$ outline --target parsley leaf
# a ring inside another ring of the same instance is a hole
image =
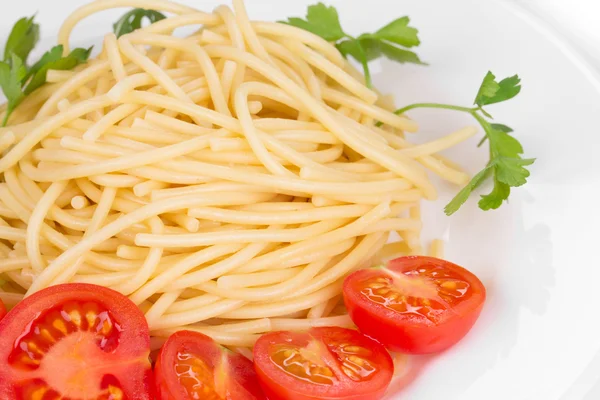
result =
[[[496,166],[495,170],[498,181],[502,182],[512,187],[516,187],[524,185],[527,181],[526,178],[530,176],[530,172],[526,169],[524,167],[534,163],[535,159],[525,159],[515,158],[501,157],[496,159]]]
[[[0,86],[8,102],[7,109],[1,126],[5,126],[11,113],[18,106],[25,96],[22,89],[22,80],[26,77],[27,71],[21,59],[13,53],[11,54],[10,63],[4,62],[0,62]]]
[[[70,57],[77,61],[80,64],[87,62],[90,56],[93,49],[93,46],[90,47],[86,49],[84,48],[76,48],[72,50],[68,57]]]
[[[318,4],[309,6],[307,10],[306,20],[299,18],[288,18],[288,21],[284,21],[282,22],[311,32],[323,38],[328,41],[336,41],[345,37],[345,34],[340,24],[337,11],[334,6],[329,7],[319,2]]]
[[[6,42],[4,53],[4,62],[11,63],[11,54],[15,54],[24,63],[26,63],[29,55],[39,40],[39,33],[40,29],[38,24],[34,23],[34,16],[29,18],[25,17],[17,21],[13,27]]]
[[[483,210],[497,209],[507,200],[511,192],[511,188],[521,186],[527,182],[530,172],[526,167],[534,163],[535,159],[525,159],[521,157],[524,151],[520,142],[512,135],[513,129],[506,125],[489,122],[486,118],[492,118],[482,106],[502,102],[513,98],[521,91],[520,78],[516,75],[506,78],[498,82],[493,73],[488,72],[484,78],[477,93],[474,103],[476,107],[465,107],[434,103],[416,103],[394,111],[397,115],[413,109],[420,108],[437,108],[454,110],[468,113],[476,119],[483,128],[485,135],[479,146],[487,140],[489,144],[490,161],[450,202],[445,208],[446,215],[450,215],[457,211],[469,197],[482,183],[491,178],[494,185],[490,194],[482,195],[478,205]]]
[[[497,123],[493,123],[489,125],[495,130],[507,133],[510,133],[514,131],[512,128],[506,125]]]
[[[409,17],[401,17],[391,22],[373,33],[364,33],[356,37],[351,36],[342,29],[337,11],[333,6],[327,6],[322,3],[309,6],[305,19],[292,17],[280,22],[309,31],[335,44],[337,48],[344,57],[350,56],[360,62],[364,71],[366,85],[372,89],[372,82],[368,62],[383,56],[393,61],[404,63],[424,64],[415,53],[401,47],[409,48],[419,45],[418,30],[408,25],[410,21]]]
[[[113,26],[113,30],[117,37],[130,33],[142,27],[142,19],[147,18],[151,24],[166,18],[166,16],[158,11],[139,8],[136,8],[123,15]]]
[[[520,78],[516,75],[506,78],[499,82],[497,82],[493,73],[489,71],[484,78],[474,102],[475,105],[482,106],[505,101],[514,97],[521,91]]]
[[[48,70],[70,70],[82,63],[86,62],[90,55],[92,49],[91,47],[87,49],[79,48],[73,49],[68,56],[62,58],[63,46],[59,45],[54,47],[43,55],[41,59],[31,68],[30,73],[31,78],[25,90],[26,95],[31,93],[42,85],[46,83],[46,79]]]
[[[396,46],[383,42],[380,44],[382,53],[389,59],[401,63],[410,63],[417,64],[426,65],[426,63],[422,62],[419,58],[417,54],[411,51],[402,49]]]
[[[360,37],[356,40],[352,39],[339,42],[336,47],[344,57],[351,56],[358,60],[360,60],[364,52],[367,62],[381,57],[382,52],[378,41],[369,37],[362,38]]]
[[[488,131],[486,136],[490,138],[492,150],[495,154],[494,155],[502,156],[507,157],[519,157],[523,152],[523,147],[517,139],[505,132],[499,131],[492,128]]]
[[[345,35],[340,24],[337,10],[332,6],[328,7],[322,3],[317,4],[308,7],[306,17],[308,22],[313,26],[319,26],[327,30],[331,41],[339,40]]]
[[[51,69],[58,70],[69,70],[88,60],[92,49],[75,48],[69,55],[63,57],[63,46],[59,45],[46,52],[38,61],[28,68],[26,62],[31,52],[39,40],[39,25],[34,23],[34,17],[20,19],[15,23],[7,40],[4,53],[4,61],[0,62],[0,87],[8,102],[1,126],[6,126],[11,114],[27,95],[46,83],[47,71]]]
[[[491,98],[495,96],[499,89],[499,84],[495,80],[494,74],[490,71],[488,71],[481,84],[479,90],[475,99],[474,104],[479,105],[483,104],[483,100],[486,98]]]
[[[379,39],[395,43],[408,48],[417,46],[421,43],[418,37],[418,30],[412,27],[408,26],[410,19],[408,16],[404,16],[393,21],[376,32],[372,35]]]
[[[405,50],[391,44],[373,39],[369,34],[365,37],[359,37],[358,40],[345,40],[335,45],[345,58],[349,55],[360,61],[362,55],[359,46],[361,46],[365,54],[367,61],[370,61],[378,58],[384,56],[389,59],[401,63],[413,63],[427,65],[419,59],[417,54],[411,51]]]
[[[40,70],[44,65],[62,58],[63,49],[63,45],[57,45],[50,50],[43,54],[42,57],[29,69],[27,77],[29,78]]]
[[[513,129],[506,125],[497,123],[492,123],[491,125],[490,123],[491,128],[497,131],[506,132],[504,133],[509,133],[513,132]],[[484,136],[478,144],[477,147],[479,147],[489,138],[486,136]]]
[[[445,207],[444,210],[447,215],[450,215],[457,211],[466,201],[474,190],[478,188],[487,178],[489,174],[493,167],[493,165],[488,165],[482,170],[474,176],[468,184],[462,189],[459,192]]]
[[[490,193],[486,195],[482,195],[480,200],[478,204],[480,209],[485,210],[496,209],[500,207],[505,200],[507,200],[510,194],[510,186],[505,183],[501,182],[496,178],[494,178],[494,185],[493,189]]]

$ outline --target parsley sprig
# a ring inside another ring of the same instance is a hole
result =
[[[142,22],[144,18],[147,18],[151,24],[166,18],[166,16],[158,11],[139,8],[136,8],[124,14],[113,26],[113,31],[117,37],[130,33],[142,27]]]
[[[526,183],[530,173],[525,167],[531,165],[536,160],[532,158],[522,158],[523,148],[519,141],[510,134],[514,131],[506,125],[495,123],[488,121],[493,117],[482,107],[506,101],[515,97],[521,91],[520,78],[516,75],[504,79],[498,82],[492,72],[488,72],[484,78],[474,101],[475,107],[464,107],[435,103],[417,103],[402,108],[395,111],[396,114],[402,114],[410,110],[418,108],[432,108],[452,110],[469,113],[482,127],[486,135],[479,144],[480,147],[485,141],[489,141],[489,149],[490,159],[486,166],[472,178],[470,182],[447,204],[444,210],[447,215],[451,215],[457,211],[477,188],[488,179],[493,179],[493,190],[488,194],[482,195],[478,205],[483,210],[497,209],[507,200],[513,187],[519,187]]]
[[[28,18],[22,18],[16,22],[11,31],[5,45],[3,61],[0,61],[0,86],[7,100],[7,107],[1,126],[6,126],[11,114],[27,95],[46,83],[47,71],[51,69],[56,70],[69,70],[82,63],[86,62],[90,55],[92,49],[75,48],[68,56],[63,56],[63,45],[55,46],[44,54],[39,60],[30,67],[26,64],[31,52],[39,41],[40,26],[34,22],[35,16]]]
[[[424,64],[414,52],[404,49],[419,46],[418,30],[413,27],[409,26],[410,20],[407,16],[396,19],[373,33],[364,33],[356,37],[347,33],[342,29],[337,11],[333,6],[328,7],[322,3],[309,6],[305,19],[294,17],[282,22],[311,32],[330,42],[334,42],[337,48],[344,57],[351,56],[361,63],[364,72],[366,85],[372,89],[372,79],[368,62],[383,56],[391,60],[402,63]]]

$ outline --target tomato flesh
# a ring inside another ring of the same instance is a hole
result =
[[[197,332],[187,331],[181,331],[172,335],[163,346],[157,359],[155,367],[156,383],[159,400],[186,400],[191,399],[214,400],[261,400],[266,399],[257,383],[257,378],[253,368],[252,362],[240,354],[234,353],[220,346],[209,337]]]
[[[393,372],[393,364],[390,356],[382,345],[356,331],[337,327],[313,328],[307,332],[273,332],[260,337],[254,348],[255,367],[260,381],[269,400],[285,400],[289,399],[300,400],[335,399],[372,400],[381,399],[391,380]]]
[[[461,267],[446,261],[430,257],[410,256],[392,260],[386,267],[360,270],[347,277],[344,283],[344,299],[351,318],[361,331],[376,339],[392,350],[407,353],[417,354],[432,353],[442,351],[457,343],[472,328],[482,309],[486,295],[484,286],[476,276]]]
[[[107,288],[81,284],[68,284],[53,287],[39,292],[19,303],[0,323],[0,397],[4,400],[52,400],[56,399],[71,400],[85,399],[116,400],[151,399],[151,375],[149,359],[149,331],[143,315],[135,305],[122,295]]]

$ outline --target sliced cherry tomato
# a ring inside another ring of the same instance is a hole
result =
[[[482,309],[487,294],[481,281],[473,274],[460,266],[437,258],[418,256],[408,256],[389,261],[388,266],[357,271],[346,278],[343,289],[345,304],[353,321],[361,331],[379,341],[391,350],[407,353],[418,354],[438,352],[448,348],[462,339],[475,323]]]
[[[376,400],[382,398],[391,380],[393,373],[393,363],[390,355],[382,345],[357,331],[338,327],[311,328],[308,332],[273,332],[260,337],[254,348],[254,360],[259,379],[269,400],[307,400],[328,399]]]
[[[252,362],[242,355],[231,351],[217,344],[213,339],[200,333],[189,331],[180,331],[170,336],[162,348],[155,364],[156,385],[159,400],[188,400],[192,399],[211,400],[263,400],[265,397],[258,383]]]
[[[1,299],[0,301],[0,321],[6,314],[6,309]]]
[[[153,388],[149,354],[150,340],[148,326],[142,313],[128,298],[108,288],[85,284],[65,284],[51,287],[31,295],[12,309],[0,323],[0,400],[53,400],[57,399],[140,400],[152,400]]]

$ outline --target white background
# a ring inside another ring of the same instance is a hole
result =
[[[532,14],[536,15],[559,35],[565,39],[565,43],[585,58],[593,68],[600,72],[600,1],[596,0],[511,0],[516,4]],[[561,400],[600,400],[600,353],[598,353],[579,378],[561,398]]]
[[[513,0],[518,4],[525,8],[529,8],[562,33],[567,39],[572,46],[576,48],[592,61],[600,70],[600,1],[596,0]]]

